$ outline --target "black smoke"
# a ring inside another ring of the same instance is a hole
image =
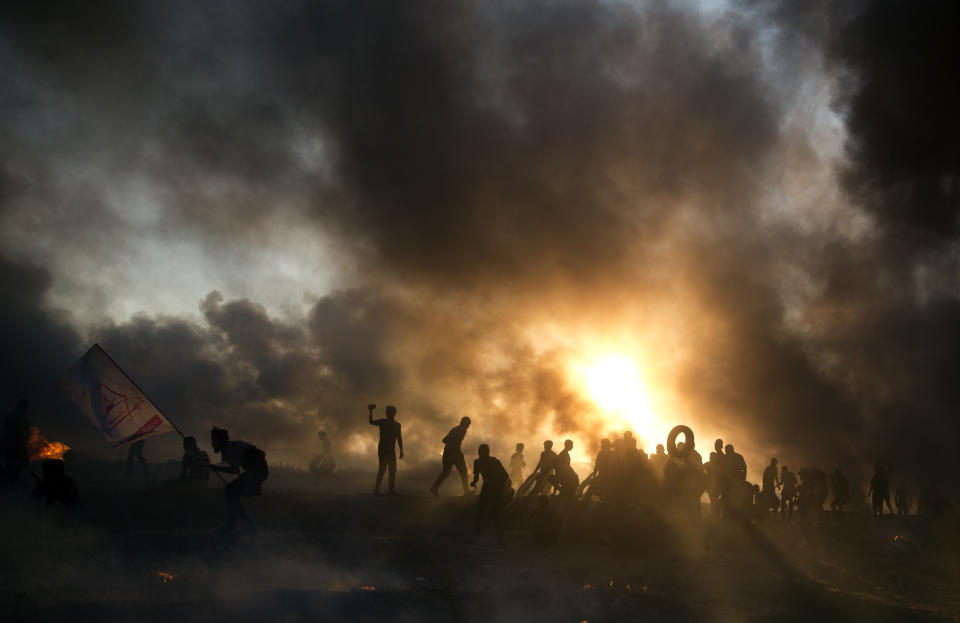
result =
[[[362,408],[369,401],[398,403],[414,448],[430,453],[440,433],[460,414],[477,418],[477,433],[512,443],[546,427],[558,433],[604,434],[595,408],[570,382],[565,365],[578,349],[577,335],[610,330],[671,345],[650,356],[666,371],[660,381],[682,406],[664,419],[693,420],[742,440],[758,462],[774,452],[793,463],[864,470],[880,455],[895,460],[903,473],[936,466],[929,436],[956,441],[956,328],[957,93],[952,4],[865,3],[844,8],[749,1],[707,14],[683,5],[562,2],[487,3],[476,5],[317,2],[271,6],[231,3],[7,4],[0,62],[9,78],[1,138],[0,214],[12,230],[67,244],[38,255],[62,272],[11,264],[10,284],[26,278],[32,291],[3,329],[66,355],[7,384],[4,396],[49,377],[96,339],[186,428],[220,424],[291,456],[322,426],[345,442],[367,435]],[[142,235],[173,247],[186,239],[212,253],[224,275],[235,258],[278,244],[269,225],[282,216],[290,230],[311,232],[343,259],[342,284],[314,300],[305,313],[269,310],[254,297],[229,299],[205,286],[195,314],[72,322],[47,309],[45,289],[67,283],[108,298],[112,287],[86,279],[63,256],[95,270],[134,253],[116,241]],[[833,84],[833,109],[846,130],[843,162],[823,161],[814,131],[791,126],[812,75]],[[781,209],[776,197],[791,169],[818,171],[817,183],[840,185],[838,205]],[[119,179],[138,179],[162,208],[162,217],[135,231],[109,191]],[[531,337],[543,325],[558,327],[550,341]]]

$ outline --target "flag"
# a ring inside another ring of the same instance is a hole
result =
[[[81,359],[72,366],[60,383],[60,390],[72,400],[103,433],[111,447],[117,448],[148,437],[175,431],[174,427],[149,400],[136,385],[114,362],[99,345],[95,343]]]

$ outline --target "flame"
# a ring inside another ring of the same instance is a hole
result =
[[[588,583],[583,585],[583,590],[591,590],[593,589],[593,585]]]
[[[156,575],[161,578],[162,582],[165,584],[175,581],[177,579],[176,575],[170,572],[164,571],[157,571]]]
[[[363,591],[376,591],[376,587],[375,586],[367,585],[360,585],[358,588]]]
[[[51,442],[39,432],[38,428],[34,426],[31,430],[27,445],[28,447],[29,458],[31,461],[43,459],[55,459],[62,460],[66,452],[71,448],[62,442]]]

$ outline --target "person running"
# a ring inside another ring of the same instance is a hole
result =
[[[206,452],[199,448],[195,437],[189,436],[184,438],[182,443],[184,451],[182,459],[182,468],[180,476],[180,481],[199,487],[206,487],[209,479],[211,468],[210,460]]]
[[[221,455],[222,465],[210,465],[211,470],[219,472],[240,475],[225,486],[226,504],[226,519],[218,532],[229,532],[237,529],[238,519],[245,528],[255,532],[256,526],[243,507],[241,499],[261,495],[263,482],[268,478],[269,471],[264,452],[252,444],[237,440],[231,441],[227,430],[215,427],[211,430],[211,443],[215,452]]]
[[[523,475],[523,470],[526,466],[525,459],[523,453],[524,447],[525,447],[523,443],[517,443],[515,447],[515,452],[511,457],[509,465],[511,481],[518,486],[524,482]]]
[[[789,471],[788,466],[783,465],[781,469],[781,476],[780,478],[782,486],[780,504],[781,519],[783,519],[789,523],[792,518],[792,512],[794,503],[794,499],[796,495],[797,479],[795,474]]]
[[[543,444],[544,449],[540,456],[538,463],[534,470],[536,477],[536,482],[529,494],[535,496],[543,492],[549,482],[548,479],[553,472],[557,454],[552,450],[553,444],[552,440],[545,440]]]
[[[479,497],[475,523],[475,533],[479,535],[486,515],[490,515],[494,521],[498,543],[502,548],[504,544],[503,525],[503,510],[505,503],[505,490],[508,486],[509,482],[508,474],[499,460],[491,456],[489,446],[482,443],[478,448],[478,457],[474,463],[474,476],[470,486],[475,488],[478,481],[482,476],[483,483]]]
[[[403,459],[404,455],[400,423],[395,420],[396,414],[396,407],[391,405],[386,406],[386,419],[374,419],[372,414],[377,405],[371,403],[368,407],[368,424],[377,426],[380,430],[380,434],[378,446],[378,453],[379,465],[373,493],[378,496],[380,495],[380,488],[385,472],[389,471],[388,484],[388,492],[392,495],[396,494],[396,488],[397,456],[395,446],[399,449],[399,458]]]
[[[452,468],[456,467],[462,483],[463,495],[469,495],[469,490],[467,484],[467,470],[461,445],[471,423],[470,417],[463,417],[458,425],[452,428],[442,440],[444,447],[442,458],[442,470],[430,489],[430,493],[435,497],[439,497],[439,488],[450,473]]]

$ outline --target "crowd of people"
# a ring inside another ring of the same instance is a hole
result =
[[[498,538],[502,543],[504,511],[514,498],[531,501],[537,541],[550,542],[556,539],[558,517],[572,515],[598,502],[610,507],[667,508],[696,517],[701,515],[701,499],[706,493],[711,515],[717,518],[777,519],[790,523],[796,514],[801,518],[823,519],[831,490],[830,510],[842,520],[851,498],[850,482],[838,467],[830,476],[816,466],[793,470],[771,458],[758,483],[749,482],[746,460],[732,445],[717,438],[706,462],[695,446],[693,431],[684,425],[673,428],[665,445],[658,444],[654,453],[645,453],[630,430],[615,439],[601,439],[591,472],[581,481],[573,462],[574,441],[566,439],[560,452],[554,452],[552,440],[545,440],[537,462],[528,475],[524,443],[517,443],[506,469],[487,444],[479,444],[470,479],[463,447],[472,420],[464,416],[442,439],[441,471],[428,491],[438,498],[441,486],[455,468],[464,495],[470,495],[482,481],[476,512],[475,531],[479,532],[487,519],[494,523]],[[189,486],[205,487],[214,471],[238,476],[225,485],[226,517],[220,531],[255,528],[240,500],[259,495],[269,472],[265,453],[251,443],[230,439],[227,430],[216,427],[210,432],[213,451],[220,455],[220,464],[213,464],[194,437],[184,437],[179,481]],[[952,504],[937,493],[934,482],[922,488],[917,500],[904,484],[897,487],[892,498],[890,471],[885,462],[877,461],[867,494],[874,514],[909,514],[915,504],[919,514],[938,514],[952,510]],[[385,474],[388,494],[396,494],[397,460],[404,458],[402,431],[395,406],[386,406],[384,418],[374,419],[375,404],[368,405],[368,423],[379,428],[378,465],[373,494],[380,495]],[[4,480],[14,482],[27,464],[28,401],[22,400],[3,420]],[[62,460],[47,459],[33,493],[35,497],[76,510],[82,505],[76,483],[66,474]],[[335,464],[327,433],[320,431],[321,451],[310,464],[315,477],[332,472]],[[128,476],[138,463],[149,476],[142,440],[129,446],[126,467]]]
[[[706,494],[713,518],[773,519],[791,523],[795,514],[800,518],[825,519],[825,505],[831,493],[830,510],[842,521],[851,498],[850,483],[839,467],[829,476],[815,465],[792,471],[772,457],[757,484],[749,481],[746,461],[733,445],[717,438],[706,463],[695,447],[693,432],[687,426],[677,426],[669,435],[666,447],[660,443],[650,456],[638,447],[637,440],[629,430],[617,439],[602,439],[591,472],[581,481],[570,460],[575,443],[568,439],[559,453],[553,450],[553,440],[546,440],[533,471],[525,476],[524,443],[517,443],[508,464],[509,471],[491,454],[488,444],[480,444],[473,470],[472,488],[482,478],[483,486],[477,507],[475,529],[479,532],[485,519],[490,517],[501,540],[503,508],[515,497],[535,499],[534,522],[539,541],[549,542],[555,538],[554,520],[561,515],[573,513],[596,500],[608,505],[667,506],[692,516],[700,516],[702,495]],[[429,492],[438,498],[440,487],[454,468],[459,473],[464,495],[469,495],[466,461],[462,447],[472,421],[466,416],[443,437],[442,468]],[[387,419],[373,420],[374,405],[369,405],[369,421],[381,429],[379,449],[380,467],[373,493],[379,496],[383,470],[390,469],[389,493],[395,493],[396,456],[394,446],[403,447],[395,406],[387,407]],[[892,514],[889,470],[883,462],[877,462],[868,493],[875,516],[883,515],[883,505]],[[909,514],[914,501],[908,489],[901,485],[894,496],[898,514]],[[941,512],[939,497],[927,491],[916,506],[919,513]]]

